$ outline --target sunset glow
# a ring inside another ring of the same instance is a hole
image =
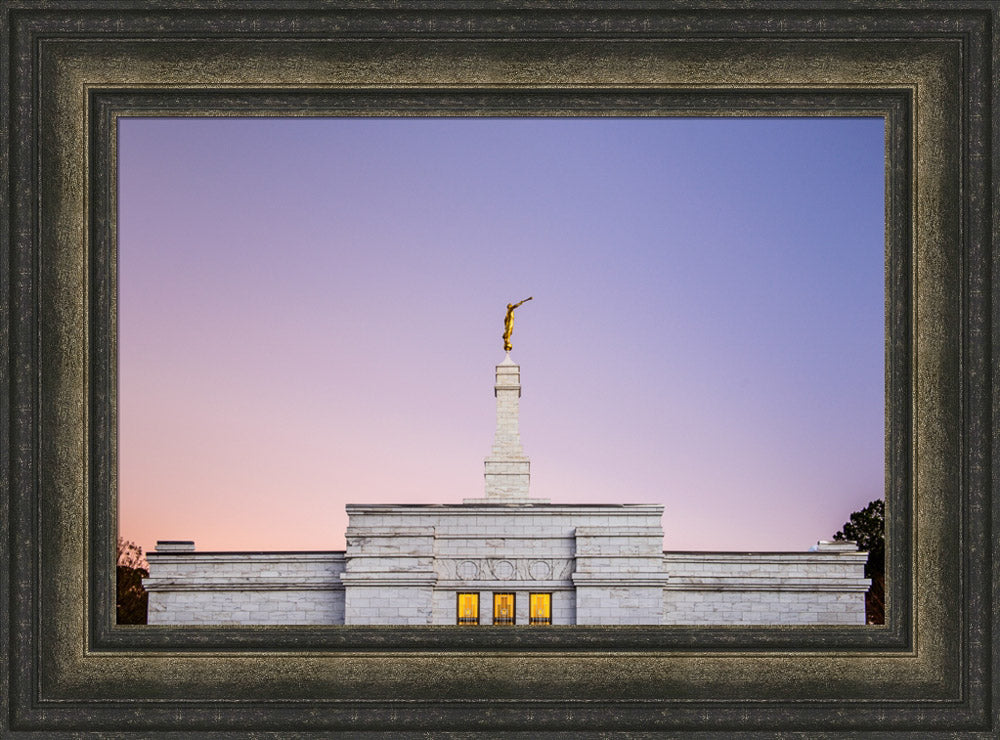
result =
[[[494,426],[493,367],[504,358],[501,336],[506,303],[534,296],[517,311],[511,357],[521,366],[520,437],[531,460],[531,493],[558,503],[663,503],[666,550],[803,550],[838,530],[851,513],[884,494],[884,136],[882,119],[400,119],[124,119],[119,122],[119,390],[120,532],[149,551],[158,539],[194,539],[199,550],[343,550],[346,503],[452,503],[483,494],[483,459],[489,452]]]

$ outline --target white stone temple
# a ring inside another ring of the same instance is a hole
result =
[[[199,552],[190,541],[161,541],[147,557],[151,575],[142,581],[149,595],[148,624],[427,625],[673,625],[864,624],[864,595],[871,582],[862,576],[867,555],[850,542],[825,542],[806,552],[663,552],[662,504],[557,504],[529,496],[530,463],[521,446],[519,431],[520,368],[508,355],[496,368],[497,421],[493,447],[485,462],[485,495],[455,504],[348,504],[347,551],[315,552]]]

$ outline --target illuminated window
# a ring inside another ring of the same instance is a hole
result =
[[[530,600],[529,624],[536,625],[552,625],[551,610],[551,594],[547,593],[530,593]]]
[[[515,597],[514,593],[494,593],[494,607],[493,624],[515,624]]]
[[[458,593],[457,616],[457,624],[479,624],[479,593]]]

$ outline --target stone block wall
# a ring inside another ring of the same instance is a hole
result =
[[[664,566],[670,577],[663,591],[663,624],[691,624],[714,625],[823,624],[830,625],[865,624],[864,595],[871,582],[862,576],[867,553],[859,552],[852,544],[800,553],[736,553],[670,552],[664,553]]]
[[[286,624],[293,625],[337,624],[344,622],[344,590],[339,578],[345,566],[344,552],[235,553],[231,552],[195,552],[192,542],[189,547],[165,549],[147,553],[151,576],[142,581],[148,593],[148,624],[206,625]]]
[[[579,624],[596,625],[643,625],[660,624],[662,619],[663,597],[663,585],[640,585],[605,582],[598,585],[585,585],[577,584],[576,601],[576,611]]]
[[[819,543],[816,552],[784,553],[663,552],[660,505],[555,505],[521,503],[458,505],[350,505],[347,552],[228,553],[195,551],[191,542],[162,542],[148,557],[152,575],[143,582],[149,593],[150,624],[249,624],[456,625],[458,592],[480,593],[480,625],[492,625],[494,593],[515,593],[516,626],[527,626],[530,593],[551,593],[553,625],[722,624],[863,624],[865,594],[870,582],[862,576],[867,555],[848,543]]]
[[[552,592],[553,625],[571,625],[578,624],[576,610],[576,596],[574,590],[566,590]]]
[[[390,592],[378,588],[355,610],[353,594],[359,587],[379,580],[386,588],[394,585],[385,579],[394,571],[397,578],[426,578],[434,593],[425,606],[430,624],[453,625],[457,622],[457,593],[466,592],[480,593],[480,625],[492,625],[494,592],[515,593],[515,625],[529,625],[530,593],[552,593],[552,624],[614,624],[657,623],[662,616],[662,507],[657,505],[562,505],[484,502],[458,505],[348,505],[351,525],[348,530],[347,570],[342,579],[347,587],[346,624],[361,623],[363,610],[374,608],[375,600]],[[586,586],[621,585],[624,571],[644,590],[642,599],[625,598],[606,610],[615,615],[596,612],[599,593],[580,604],[576,571],[584,563]],[[387,552],[382,537],[392,544],[393,552]],[[592,610],[595,621],[578,621],[582,617],[589,620]],[[427,574],[428,561],[434,573]]]
[[[663,586],[667,582],[662,553],[663,529],[659,526],[640,526],[610,522],[608,526],[578,526],[575,531],[576,553],[576,568],[572,578],[576,591],[576,618],[579,624],[620,625],[661,624],[663,611]]]
[[[170,593],[151,592],[148,611],[148,623],[182,625],[319,625],[342,624],[344,619],[343,591],[337,592],[340,598],[318,599],[318,591],[178,591]]]
[[[352,522],[347,531],[346,568],[340,579],[346,589],[344,621],[346,625],[426,625],[432,623],[434,586],[437,580],[433,567],[434,557],[434,528],[413,523],[408,526],[385,526],[375,518],[362,523]]]
[[[429,584],[417,585],[392,581],[383,581],[365,585],[353,584],[346,589],[344,624],[351,625],[432,625],[433,586]]]

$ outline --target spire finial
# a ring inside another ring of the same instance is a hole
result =
[[[524,303],[533,299],[533,296],[514,304],[507,304],[507,310],[504,322],[505,329],[503,334],[504,346],[505,351],[509,353],[512,349],[512,345],[510,341],[513,329],[513,311]]]

